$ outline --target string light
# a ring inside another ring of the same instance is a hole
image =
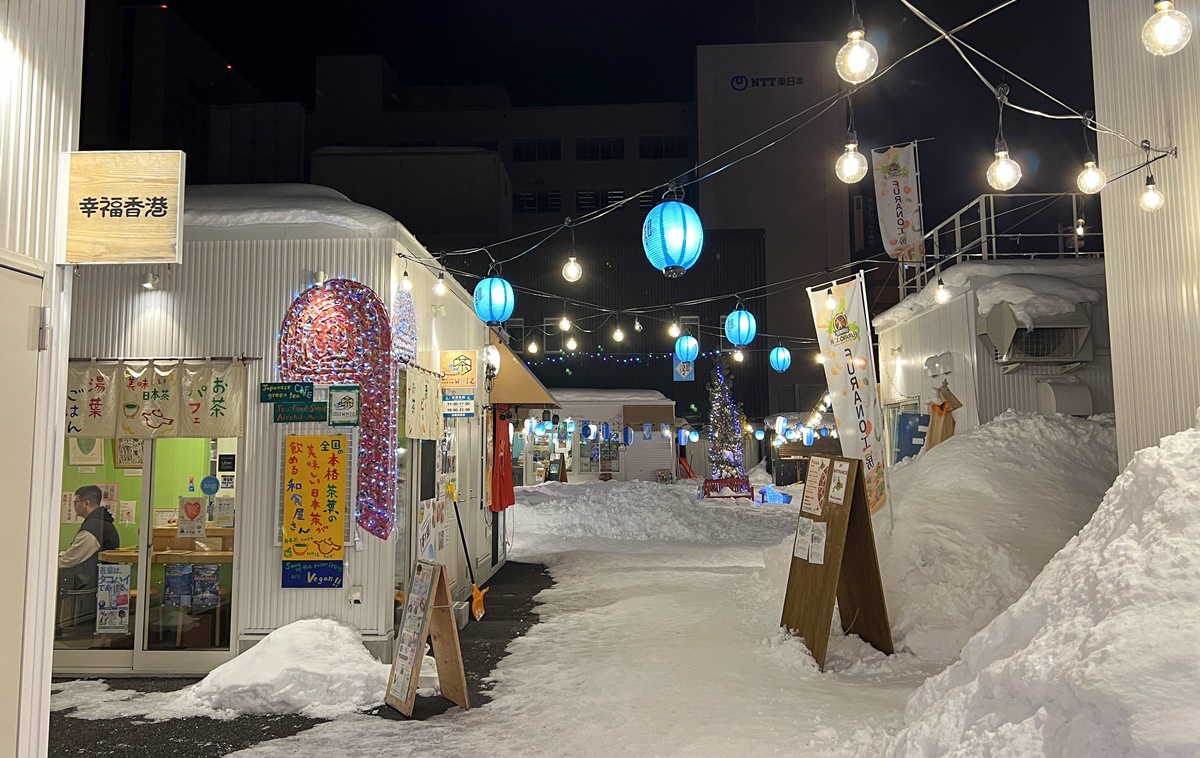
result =
[[[536,341],[531,340],[528,345],[526,349],[530,354],[537,354],[539,349]]]
[[[935,294],[935,299],[937,303],[942,304],[948,303],[951,298],[951,294],[944,284],[943,280],[940,277],[937,282],[937,288]]]
[[[573,283],[579,281],[582,275],[582,269],[575,257],[569,257],[568,261],[564,266],[562,270],[563,278],[568,282]]]
[[[1192,33],[1192,24],[1187,16],[1174,8],[1174,3],[1169,0],[1160,0],[1154,3],[1156,11],[1144,25],[1142,31],[1142,41],[1147,51],[1157,56],[1167,56],[1177,53],[1187,45]]]
[[[401,282],[401,287],[404,291],[411,292],[413,288],[413,284],[406,267],[403,274]]]
[[[678,322],[673,320],[670,324],[668,331],[669,336],[673,338],[677,338],[681,335],[682,331]]]
[[[444,273],[439,273],[433,288],[435,295],[441,297],[447,294],[448,290],[444,278]]]
[[[561,319],[559,323],[559,327],[562,332],[569,332],[571,328],[571,322],[568,317],[564,314]]]
[[[1104,172],[1098,168],[1093,156],[1089,154],[1088,158],[1084,163],[1084,168],[1079,175],[1077,179],[1077,185],[1081,192],[1088,194],[1094,194],[1098,193],[1103,189],[1107,182],[1107,178]]]
[[[827,289],[827,298],[825,302],[825,306],[828,310],[832,311],[837,308],[838,302],[834,296],[832,288]]]
[[[569,337],[566,343],[567,350],[571,351],[575,351],[578,346],[577,342],[574,337]]]
[[[733,360],[739,362],[743,362],[745,357],[743,351],[738,349],[733,352],[732,356]]]
[[[864,178],[868,169],[868,164],[866,159],[857,149],[858,144],[856,134],[852,131],[847,133],[847,139],[844,152],[838,159],[835,165],[835,173],[842,182],[849,184],[856,184]]]
[[[634,330],[639,333],[643,331],[643,327],[639,319],[635,316],[634,326]]]
[[[1148,212],[1155,212],[1162,208],[1165,203],[1165,197],[1156,187],[1153,175],[1147,174],[1145,190],[1141,195],[1139,199],[1139,206],[1144,210]]]
[[[625,339],[625,335],[618,323],[612,334],[612,339],[616,342],[621,342]]]
[[[847,35],[847,41],[839,50],[835,59],[835,67],[840,78],[849,83],[854,84],[862,83],[875,74],[878,66],[878,53],[875,47],[865,39],[865,28],[855,6]]]
[[[816,362],[819,364],[824,364],[826,361],[825,355],[823,353],[819,352],[816,357]]]
[[[990,186],[999,191],[1007,191],[1015,187],[1022,177],[1021,167],[1009,157],[1009,149],[1003,134],[1003,115],[1009,91],[1008,85],[1003,84],[996,88],[996,96],[999,110],[997,135],[995,143],[995,160],[989,167],[987,171],[987,180]]]
[[[1079,218],[1076,222],[1075,231],[1076,236],[1081,237],[1085,236],[1086,230],[1085,222],[1083,218]]]

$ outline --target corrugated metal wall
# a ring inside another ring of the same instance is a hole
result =
[[[1166,205],[1154,215],[1141,210],[1137,203],[1145,180],[1138,174],[1108,185],[1103,192],[1102,213],[1105,241],[1119,457],[1123,465],[1140,448],[1156,444],[1161,437],[1192,426],[1200,399],[1200,109],[1195,104],[1200,87],[1200,40],[1194,39],[1180,54],[1158,59],[1143,50],[1139,30],[1153,11],[1151,4],[1121,0],[1090,0],[1091,28],[1097,119],[1138,141],[1148,139],[1157,146],[1179,145],[1179,158],[1160,161],[1153,168],[1157,184],[1166,196]],[[1117,169],[1139,164],[1143,157],[1140,148],[1101,134],[1097,154],[1111,176]],[[1200,2],[1181,0],[1176,6],[1200,24]]]
[[[60,154],[73,149],[77,141],[84,17],[82,0],[9,0],[0,3],[0,80],[0,198],[0,247],[46,262],[53,261],[55,248],[54,232]]]
[[[389,634],[392,628],[394,546],[364,534],[362,551],[347,550],[349,566],[343,584],[364,586],[363,604],[351,605],[342,591],[280,589],[281,561],[275,542],[279,476],[275,441],[283,428],[272,423],[269,406],[256,402],[259,382],[277,380],[278,329],[285,312],[296,295],[312,284],[314,272],[322,269],[329,278],[351,278],[369,285],[388,303],[391,297],[391,239],[359,239],[242,240],[185,241],[182,266],[84,266],[75,281],[71,349],[72,357],[190,357],[244,354],[262,359],[249,363],[246,433],[240,442],[237,527],[235,541],[236,622],[239,633],[261,633],[301,618],[317,616],[337,618],[369,634]],[[149,269],[160,276],[160,290],[144,291],[138,280]]]

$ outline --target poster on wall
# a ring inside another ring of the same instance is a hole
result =
[[[75,466],[103,466],[105,461],[104,448],[101,439],[77,437],[67,439],[67,453],[68,465]]]
[[[131,524],[136,522],[136,508],[137,502],[132,500],[122,500],[120,502],[118,523],[125,524]]]
[[[180,496],[177,517],[177,537],[205,538],[206,534],[207,497]]]
[[[218,497],[214,499],[213,520],[213,526],[220,528],[230,528],[234,527],[235,499],[231,497]]]
[[[282,522],[282,588],[334,588],[342,586],[346,508],[347,456],[347,437],[343,435],[288,435],[284,441],[284,482]]]
[[[417,560],[433,561],[436,556],[435,536],[436,516],[436,499],[428,499],[420,502],[418,509]]]
[[[138,364],[124,363],[121,387],[121,403],[118,420],[118,436],[141,438],[167,438],[179,436],[179,416],[180,400],[178,363],[156,364],[152,363]]]
[[[127,634],[129,629],[129,609],[132,565],[126,564],[106,564],[102,563],[98,565],[97,592],[97,611],[96,634]]]
[[[219,590],[220,564],[194,564],[192,568],[192,577],[191,604],[192,608],[198,610],[215,608],[219,605],[220,599]]]
[[[60,521],[63,523],[75,523],[79,520],[75,511],[74,505],[76,497],[73,492],[64,492],[61,497],[61,512]]]
[[[117,416],[119,364],[71,363],[68,372],[65,415],[66,414],[65,434],[70,437],[113,438],[116,434]]]
[[[164,567],[164,582],[163,605],[173,607],[183,606],[189,608],[192,604],[192,580],[193,564],[167,563]]]
[[[852,280],[808,290],[828,387],[844,456],[863,460],[864,482],[870,511],[875,514],[887,503],[887,486],[884,466],[886,454],[884,446],[882,415],[876,377],[869,315],[866,303],[863,275],[860,271]],[[830,291],[834,308],[829,308]]]
[[[127,438],[114,439],[114,467],[118,469],[141,469],[143,465],[144,444],[141,439]]]
[[[240,437],[244,431],[246,384],[246,366],[238,360],[227,365],[221,366],[210,364],[185,364],[179,369],[183,395],[179,436],[217,438],[229,438]]]

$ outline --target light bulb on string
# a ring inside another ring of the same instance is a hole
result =
[[[643,327],[641,324],[639,319],[635,316],[634,326],[634,330],[639,333],[643,331]]]
[[[1084,237],[1086,233],[1086,229],[1085,222],[1083,218],[1079,218],[1076,222],[1075,229],[1075,233],[1077,237]]]
[[[1153,4],[1157,11],[1144,24],[1141,35],[1143,44],[1147,51],[1157,56],[1167,56],[1177,53],[1187,45],[1192,33],[1192,25],[1190,19],[1183,13],[1175,9],[1172,0],[1159,0]]]
[[[865,30],[862,21],[855,10],[847,35],[847,41],[839,50],[835,58],[835,67],[840,78],[849,83],[854,84],[862,83],[875,74],[878,66],[878,52],[874,46],[865,39]]]
[[[578,346],[577,342],[574,337],[569,337],[566,343],[566,348],[570,351],[575,351]]]
[[[448,289],[444,277],[444,273],[439,273],[438,277],[433,288],[434,294],[440,297],[447,295]]]
[[[618,323],[612,334],[612,339],[616,342],[621,342],[625,339],[625,335]]]
[[[1148,212],[1155,212],[1162,208],[1165,203],[1165,196],[1156,187],[1154,178],[1152,174],[1147,174],[1145,189],[1139,199],[1139,206],[1144,210]]]
[[[402,277],[401,283],[401,287],[404,291],[411,292],[413,288],[413,284],[406,267]]]
[[[1100,192],[1105,186],[1107,182],[1107,178],[1104,172],[1098,168],[1093,156],[1089,154],[1084,163],[1084,168],[1077,177],[1077,185],[1080,191],[1086,194],[1095,194]]]
[[[527,351],[531,354],[537,354],[539,349],[538,345],[536,341],[530,341],[527,347]]]
[[[821,352],[819,352],[816,357],[816,362],[819,364],[824,364],[826,361],[825,355]]]
[[[827,289],[827,298],[825,302],[825,307],[832,311],[837,308],[838,302],[834,296],[832,288]]]
[[[847,132],[845,147],[845,151],[837,160],[835,166],[835,173],[842,182],[849,184],[856,184],[864,178],[868,170],[868,163],[866,159],[858,150],[858,143],[856,133],[852,130]]]
[[[566,332],[570,331],[571,327],[571,322],[568,317],[564,314],[561,319],[559,323],[559,327],[562,332]]]
[[[743,351],[738,349],[733,352],[732,357],[734,361],[739,362],[743,362],[745,357]]]
[[[671,338],[677,338],[683,333],[678,322],[673,320],[670,325],[668,329],[668,333]]]
[[[1008,147],[1006,141],[1002,139],[998,139],[995,144],[995,160],[989,167],[987,171],[987,180],[990,186],[999,191],[1008,191],[1015,187],[1022,177],[1022,172],[1018,163],[1009,157]]]
[[[582,275],[582,269],[575,257],[569,257],[568,261],[563,267],[562,272],[563,278],[568,282],[573,283],[579,281]]]
[[[945,286],[943,281],[940,277],[937,282],[937,288],[935,292],[935,299],[937,303],[942,304],[948,303],[951,298],[951,293]]]

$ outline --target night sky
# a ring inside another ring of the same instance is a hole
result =
[[[312,107],[315,56],[327,54],[382,53],[408,85],[505,83],[515,106],[692,100],[694,93],[694,46],[708,44],[844,39],[850,1],[744,0],[616,0],[602,4],[565,1],[508,3],[449,0],[430,2],[253,3],[242,0],[175,0],[169,4],[268,100],[298,101]],[[905,62],[880,82],[866,86],[855,98],[859,137],[865,148],[917,138],[934,138],[920,146],[927,227],[989,190],[984,179],[996,131],[996,100],[944,42]],[[1087,0],[1021,0],[961,33],[963,39],[1082,112],[1093,106]],[[1025,173],[1019,191],[1063,191],[1072,188],[1084,154],[1083,131],[1078,122],[1055,122],[1009,111],[1005,121],[1006,138]],[[861,0],[858,7],[884,66],[935,35],[896,0]],[[1001,0],[918,0],[913,4],[949,29],[997,5]],[[1057,113],[1062,109],[1011,80],[1014,102]],[[995,83],[1005,78],[988,64],[980,68]]]

